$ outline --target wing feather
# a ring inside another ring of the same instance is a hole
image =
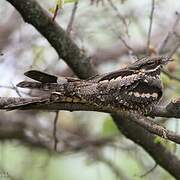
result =
[[[57,83],[57,79],[58,79],[56,76],[45,73],[40,71],[35,70],[32,70],[25,72],[24,75],[34,80],[44,83]]]

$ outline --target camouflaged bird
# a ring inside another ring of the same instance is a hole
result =
[[[37,89],[49,92],[51,97],[55,96],[57,98],[50,98],[55,102],[81,103],[88,105],[95,105],[101,107],[109,107],[118,109],[122,110],[126,110],[137,111],[143,113],[150,111],[153,106],[158,103],[162,95],[163,91],[162,84],[160,78],[160,73],[163,66],[168,63],[171,59],[169,57],[159,56],[157,57],[147,57],[140,59],[124,68],[116,71],[98,76],[93,77],[87,80],[81,80],[76,78],[66,77],[58,77],[44,73],[39,71],[33,70],[26,72],[25,75],[36,81],[26,81],[20,82],[17,86],[22,88]],[[27,102],[20,104],[14,108],[22,109],[27,106],[36,103],[40,103],[44,101],[35,100],[31,102]]]

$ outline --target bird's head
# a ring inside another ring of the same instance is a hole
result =
[[[160,72],[164,64],[165,66],[169,61],[173,61],[172,60],[170,57],[166,56],[157,56],[155,57],[147,57],[140,59],[136,61],[130,65],[129,64],[128,69],[137,71],[138,72],[142,72],[148,75],[154,76],[159,75],[160,75]]]

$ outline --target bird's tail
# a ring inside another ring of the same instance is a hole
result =
[[[42,83],[38,82],[37,82],[23,81],[19,83],[15,86],[23,88],[36,89],[41,89],[42,87]]]
[[[4,97],[0,97],[0,102],[1,100],[0,107],[2,109],[10,110],[19,109],[25,109],[27,108],[28,110],[30,106],[32,110],[33,108],[33,106],[37,104],[43,104],[49,100],[49,99],[48,95],[47,97],[29,98],[24,98],[12,97],[8,98]]]
[[[35,82],[27,81],[23,81],[19,83],[15,86],[22,88],[35,89],[46,91],[53,91],[64,92],[64,86],[63,84],[51,83],[47,83]]]

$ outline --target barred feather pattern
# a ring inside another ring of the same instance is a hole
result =
[[[123,69],[95,77],[88,80],[82,80],[74,78],[67,77],[58,77],[37,71],[29,71],[24,74],[30,78],[36,80],[35,82],[24,81],[16,85],[22,88],[37,89],[45,91],[48,91],[50,96],[56,95],[55,102],[61,102],[63,101],[68,102],[73,102],[84,103],[92,105],[93,104],[97,106],[104,106],[124,110],[133,111],[137,111],[141,113],[145,113],[148,111],[150,111],[153,106],[158,103],[163,93],[163,89],[161,81],[159,76],[163,65],[167,64],[171,60],[169,57],[159,56],[157,57],[149,57],[143,58],[131,64],[127,67]]]

